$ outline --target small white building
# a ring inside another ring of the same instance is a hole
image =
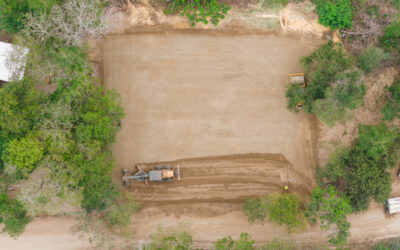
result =
[[[0,80],[8,82],[12,80],[12,79],[16,79],[21,80],[24,75],[25,66],[26,62],[26,57],[29,51],[29,49],[21,47],[17,45],[9,44],[11,43],[0,42]]]

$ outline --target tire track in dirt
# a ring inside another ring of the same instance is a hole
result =
[[[145,171],[151,170],[157,165],[171,165],[175,167],[179,165],[181,172],[181,180],[168,183],[158,183],[150,182],[148,187],[142,183],[135,181],[127,189],[134,194],[137,200],[147,205],[166,204],[172,203],[177,204],[205,202],[243,202],[246,198],[260,196],[274,192],[279,192],[283,190],[284,185],[288,184],[290,189],[296,192],[302,197],[310,193],[312,181],[307,179],[303,174],[295,171],[292,164],[281,154],[245,154],[241,155],[233,155],[187,159],[168,162],[150,163],[140,164]],[[292,183],[292,179],[296,179],[296,183]],[[303,185],[298,185],[299,180]]]

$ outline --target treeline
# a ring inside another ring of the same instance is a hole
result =
[[[49,0],[43,1],[29,0],[0,0],[0,27],[12,35],[15,43],[30,49],[27,60],[23,79],[5,83],[0,90],[0,222],[5,224],[3,231],[15,237],[21,233],[24,227],[37,212],[35,206],[39,204],[44,205],[54,200],[62,200],[67,192],[73,192],[86,213],[101,216],[108,225],[128,225],[130,220],[130,214],[136,210],[137,206],[131,198],[122,195],[117,185],[113,184],[110,175],[114,163],[110,148],[120,127],[120,122],[124,115],[120,102],[120,96],[114,91],[104,89],[93,76],[93,71],[87,57],[85,41],[89,38],[104,35],[107,31],[104,15],[107,2],[100,0]],[[29,179],[34,173],[40,173],[41,184],[35,193],[24,194],[32,197],[22,197],[17,193],[16,199],[12,199],[6,194],[9,188],[25,179]],[[44,80],[57,86],[56,90],[47,94],[38,91],[37,86],[41,85]],[[9,63],[18,63],[19,55],[13,55]],[[52,191],[47,194],[42,186],[50,186]]]

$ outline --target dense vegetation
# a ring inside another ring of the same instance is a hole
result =
[[[180,12],[182,16],[186,16],[189,20],[193,27],[197,22],[201,22],[207,24],[210,22],[215,25],[219,23],[221,19],[224,19],[226,14],[231,8],[230,6],[223,2],[216,0],[171,0],[166,10],[166,14],[172,14]]]
[[[376,126],[359,125],[359,137],[351,148],[341,150],[334,156],[326,167],[323,177],[327,179],[349,198],[351,206],[355,212],[365,210],[369,207],[370,198],[374,198],[376,202],[384,204],[391,191],[391,174],[387,171],[394,167],[397,160],[399,142],[398,144],[399,135],[398,131],[388,128],[384,123]]]
[[[352,27],[352,22],[353,18],[351,6],[351,0],[316,0],[316,9],[318,13],[319,17],[319,22],[324,25],[330,27],[332,30],[348,28]]]
[[[26,14],[31,13],[39,13],[45,11],[49,9],[54,5],[62,1],[63,0],[0,0],[0,29],[6,30],[8,33],[12,34],[18,32],[24,28],[24,23],[26,16]]]
[[[268,215],[269,220],[278,224],[286,227],[288,232],[294,232],[303,230],[306,226],[306,222],[304,212],[302,209],[302,204],[300,199],[297,195],[293,194],[279,194],[275,193],[261,199],[257,198],[251,199],[247,199],[243,207],[244,214],[248,217],[249,221],[252,222],[259,220],[263,222]]]
[[[363,53],[359,55],[358,60],[358,64],[359,68],[360,68],[367,73],[369,73],[374,69],[380,66],[380,65],[383,61],[385,59],[385,55],[382,49],[378,48],[372,46],[372,47],[367,48]]]
[[[400,81],[396,81],[387,89],[389,90],[388,99],[386,104],[382,110],[382,111],[385,117],[382,119],[390,121],[394,119],[395,118],[400,118]]]
[[[132,198],[121,194],[117,185],[112,183],[110,173],[113,167],[113,159],[109,149],[114,140],[124,113],[120,105],[120,97],[115,91],[107,91],[96,83],[86,54],[84,41],[89,37],[102,35],[104,27],[101,16],[103,6],[102,1],[12,1],[21,5],[0,10],[6,13],[0,13],[0,22],[10,33],[21,31],[15,41],[21,45],[30,49],[27,60],[24,79],[4,84],[0,90],[0,196],[2,200],[0,210],[0,221],[7,226],[3,229],[12,236],[20,234],[30,219],[24,206],[28,208],[29,214],[36,215],[38,207],[63,198],[66,193],[74,192],[85,212],[97,211],[109,226],[129,224],[131,214],[138,209]],[[9,186],[23,179],[29,179],[33,175],[41,180],[37,190],[16,195],[19,199],[10,199],[5,193]],[[56,91],[46,94],[39,92],[36,87],[46,78],[57,86]],[[14,55],[15,60],[9,63],[18,62],[18,55]],[[5,17],[7,13],[17,19]],[[10,2],[0,1],[0,5]]]
[[[346,216],[352,213],[352,209],[348,198],[344,196],[340,196],[338,192],[334,186],[331,186],[325,189],[320,187],[316,187],[313,191],[311,197],[311,202],[307,204],[307,210],[306,215],[311,221],[315,223],[319,218],[321,229],[326,230],[331,229],[331,224],[336,225],[333,227],[335,231],[329,235],[329,242],[337,246],[340,246],[346,243],[347,239],[350,235],[349,231],[350,227],[350,223],[346,221]]]
[[[304,91],[300,91],[301,86],[294,84],[289,85],[286,94],[288,98],[288,109],[297,111],[296,106],[300,102],[304,103],[304,110],[309,113],[314,113],[323,121],[328,125],[332,126],[338,121],[343,120],[346,114],[346,109],[354,109],[363,103],[363,98],[365,94],[365,87],[362,78],[362,73],[356,70],[352,65],[354,60],[345,54],[342,48],[330,41],[323,45],[309,56],[302,58],[301,62],[305,71],[307,83],[307,87]]]

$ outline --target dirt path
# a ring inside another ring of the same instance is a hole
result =
[[[85,250],[92,249],[88,241],[84,240],[80,240],[76,238],[71,234],[70,229],[76,223],[76,219],[68,217],[48,217],[44,218],[35,218],[32,222],[27,225],[23,234],[16,240],[11,238],[6,234],[0,234],[0,249],[15,250],[24,250],[28,249],[33,250]]]

